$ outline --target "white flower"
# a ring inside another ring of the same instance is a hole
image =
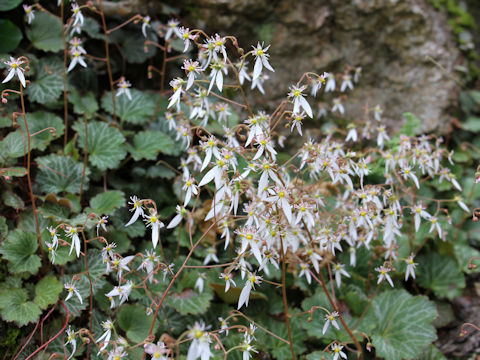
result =
[[[97,339],[96,342],[99,343],[103,340],[103,343],[102,348],[101,346],[97,355],[108,346],[111,336],[111,332],[113,328],[113,324],[111,320],[107,320],[101,324],[102,327],[105,331],[100,338]]]
[[[218,257],[216,255],[216,248],[212,246],[213,247],[208,248],[207,251],[207,255],[204,260],[203,263],[203,265],[207,265],[208,264],[212,261],[216,263],[220,262],[219,261]]]
[[[179,27],[178,29],[179,23],[179,21],[175,19],[172,19],[168,21],[167,26],[168,29],[165,36],[165,40],[169,40],[172,35],[174,34],[178,37],[180,38],[182,37],[180,31]]]
[[[197,358],[201,358],[201,360],[209,360],[213,355],[210,350],[210,342],[209,335],[203,322],[196,322],[193,327],[189,332],[188,336],[192,339],[187,355],[187,360],[196,360]]]
[[[35,16],[33,9],[33,6],[24,4],[23,6],[25,13],[27,17],[27,23],[30,24],[34,20]]]
[[[219,317],[218,320],[220,321],[221,325],[221,330],[218,332],[221,333],[225,332],[225,335],[228,336],[229,331],[229,327],[227,321],[225,320],[221,317]]]
[[[327,83],[325,87],[325,92],[334,91],[336,87],[335,75],[333,73],[329,73]]]
[[[334,354],[333,359],[334,360],[338,360],[339,356],[340,357],[344,359],[347,359],[347,355],[342,351],[343,347],[344,346],[341,346],[336,343],[332,345],[332,350]]]
[[[265,94],[265,91],[263,87],[263,83],[270,78],[269,77],[267,74],[263,74],[258,77],[259,78],[253,79],[252,78],[252,83],[251,88],[252,90],[256,88],[263,94]]]
[[[351,277],[349,273],[344,269],[345,265],[338,263],[333,267],[334,274],[335,276],[335,280],[338,288],[339,287],[341,286],[341,282],[342,276],[345,276],[349,278]]]
[[[158,341],[156,345],[154,344],[145,344],[144,347],[145,353],[150,354],[152,360],[164,360],[168,359],[164,356],[167,352],[167,349],[164,343],[160,341]]]
[[[67,301],[75,294],[81,304],[83,304],[82,298],[80,294],[76,288],[73,284],[74,283],[67,283],[63,285],[65,286],[64,287],[68,292],[68,294],[65,300],[66,301]]]
[[[394,287],[393,281],[388,273],[392,270],[391,269],[383,266],[381,266],[374,269],[380,273],[379,276],[377,283],[378,284],[379,284],[384,280],[386,279],[391,286],[392,287]]]
[[[379,106],[381,105],[376,105],[374,109],[374,117],[377,121],[381,121],[381,116],[383,113],[383,109]]]
[[[84,23],[84,19],[83,14],[82,14],[78,5],[79,4],[74,3],[73,5],[72,3],[72,11],[74,19],[72,26],[79,24],[82,26]]]
[[[52,237],[52,244],[55,249],[56,249],[58,245],[58,241],[57,230],[51,226],[49,227],[47,227],[47,229]]]
[[[147,225],[147,227],[151,227],[152,231],[152,242],[154,249],[157,246],[159,238],[159,233],[160,229],[164,227],[164,224],[160,221],[156,212],[154,212],[149,216],[145,216],[144,222],[145,221]]]
[[[116,349],[109,352],[108,359],[106,360],[119,360],[122,358],[127,356],[127,352],[125,352],[123,346],[120,346],[116,348]]]
[[[68,358],[67,360],[71,359],[75,353],[76,351],[76,344],[75,333],[71,328],[71,326],[68,326],[70,327],[66,330],[67,336],[67,341],[65,344],[65,346],[69,344],[71,344],[73,349],[72,350],[71,354]]]
[[[263,48],[263,42],[262,45],[261,46],[259,42],[256,47],[252,47],[254,48],[253,53],[256,59],[254,67],[253,78],[253,80],[259,78],[263,68],[264,67],[273,72],[274,72],[274,70],[269,63],[268,60],[269,55],[265,53],[269,50],[270,45],[265,48]]]
[[[409,277],[410,276],[415,279],[415,268],[417,264],[415,262],[414,264],[414,259],[415,255],[412,253],[405,261],[407,265],[406,270],[405,277],[405,281],[407,281]]]
[[[288,97],[293,98],[293,102],[294,106],[293,113],[298,113],[300,112],[300,108],[303,108],[307,114],[310,118],[313,118],[313,113],[311,108],[309,104],[304,97],[305,96],[301,93],[306,89],[306,86],[298,87],[294,85],[290,86],[290,92],[288,93]]]
[[[335,319],[339,315],[337,311],[328,314],[325,314],[325,320],[326,320],[322,330],[322,334],[325,334],[330,324],[338,330],[340,330],[339,326]]]
[[[304,263],[301,263],[300,266],[301,272],[300,270],[299,277],[305,276],[308,283],[309,284],[311,284],[311,275],[308,268],[308,265]]]
[[[184,206],[187,206],[191,199],[192,195],[198,195],[198,187],[195,183],[195,179],[191,178],[186,181],[184,186],[183,189],[185,191],[185,195]]]
[[[10,57],[10,61],[6,61],[5,64],[9,66],[10,70],[7,76],[3,81],[2,83],[5,83],[9,81],[16,75],[18,76],[19,80],[23,87],[26,87],[26,83],[24,75],[24,71],[25,71],[21,66],[24,62],[23,60],[19,59],[15,59],[12,57]]]
[[[414,213],[415,232],[416,231],[418,231],[420,226],[421,221],[421,217],[422,218],[429,220],[431,219],[431,215],[429,214],[425,211],[422,203],[420,203],[412,207],[412,213]]]
[[[312,84],[311,95],[315,97],[318,91],[319,90],[320,90],[322,85],[325,84],[326,80],[329,76],[330,75],[326,72],[324,72],[324,74],[319,76],[318,78],[316,77],[312,80]]]
[[[199,64],[198,61],[188,60],[184,60],[184,63],[182,67],[186,72],[188,77],[186,88],[187,91],[194,83],[195,77],[195,75],[200,73],[201,69]]]
[[[171,220],[167,227],[167,229],[171,229],[176,227],[181,221],[184,218],[188,215],[188,211],[182,206],[178,205],[176,207],[176,211],[177,215]]]
[[[226,284],[225,285],[225,292],[229,292],[228,291],[231,285],[236,287],[236,285],[230,272],[226,273],[224,273],[220,274],[220,278],[224,280],[225,280]]]
[[[108,216],[102,216],[97,223],[96,228],[97,236],[99,236],[99,232],[100,226],[106,233],[107,231],[106,225],[108,222]]]
[[[293,130],[295,126],[300,135],[303,136],[302,129],[303,120],[305,117],[305,113],[303,112],[299,113],[301,114],[294,113],[292,114],[292,118],[291,133]]]
[[[343,81],[341,85],[340,91],[343,92],[347,89],[353,90],[354,89],[352,81],[352,78],[350,74],[345,74],[343,77]]]
[[[227,67],[226,67],[224,62],[218,61],[216,61],[210,65],[211,70],[210,76],[211,78],[207,94],[209,94],[214,84],[216,84],[217,87],[220,92],[222,92],[223,86],[223,74],[227,75]]]
[[[147,36],[147,27],[150,27],[150,16],[146,16],[142,18],[142,33],[146,39]]]
[[[348,142],[350,140],[354,142],[357,142],[358,140],[358,134],[356,129],[355,124],[352,123],[347,126],[347,129],[349,129],[349,131],[345,140],[345,142]]]
[[[418,190],[420,187],[419,182],[417,177],[416,176],[414,171],[412,171],[410,166],[404,166],[406,167],[402,168],[401,173],[402,174],[404,179],[406,180],[409,177],[413,180]]]
[[[345,112],[344,106],[342,105],[341,100],[340,98],[337,98],[333,99],[333,106],[331,111],[333,112],[337,111],[341,113],[342,114],[346,113]]]
[[[248,64],[248,62],[240,62],[242,61],[235,63],[235,67],[237,68],[239,80],[239,81],[242,86],[245,80],[251,81],[251,79],[246,70],[246,68]]]
[[[70,64],[67,70],[67,72],[69,72],[74,69],[77,64],[77,63],[86,68],[88,66],[87,65],[83,57],[81,52],[77,49],[76,49],[72,51],[71,55],[72,59]]]
[[[241,292],[239,299],[237,310],[239,310],[243,305],[248,306],[249,298],[251,290],[254,289],[254,285],[256,284],[260,284],[262,279],[262,277],[258,276],[254,273],[248,273],[248,278]]]
[[[56,248],[53,243],[50,243],[46,242],[47,248],[50,254],[51,254],[52,264],[54,264],[56,253]]]
[[[80,239],[78,234],[78,230],[74,227],[68,226],[66,226],[66,235],[72,239],[69,255],[70,255],[75,247],[76,255],[78,258],[80,255],[80,247],[81,249]]]
[[[378,147],[382,149],[383,149],[384,143],[386,141],[390,140],[390,139],[385,130],[385,127],[383,126],[379,126],[378,128],[377,143]]]
[[[185,28],[183,27],[179,30],[178,37],[184,40],[185,45],[183,53],[184,51],[185,53],[188,49],[190,44],[191,39],[192,41],[196,39],[196,35],[195,35],[191,33],[189,28]]]
[[[198,289],[198,292],[201,294],[203,291],[204,287],[205,277],[206,277],[204,273],[199,273],[196,281],[194,287],[194,289]]]
[[[111,308],[115,307],[115,303],[113,300],[113,296],[118,296],[120,301],[119,305],[123,304],[126,300],[127,301],[131,291],[133,287],[133,281],[129,281],[125,284],[127,285],[119,286],[115,286],[113,290],[106,294],[105,295],[110,299],[111,303]]]
[[[142,200],[138,199],[136,196],[129,197],[131,201],[128,203],[134,207],[129,211],[134,212],[134,213],[129,221],[125,226],[128,226],[132,224],[137,220],[139,216],[144,216],[144,213],[142,204]]]
[[[116,96],[119,96],[123,94],[126,95],[129,100],[132,100],[132,97],[130,91],[131,83],[128,81],[127,81],[122,77],[118,84],[117,83],[118,89]]]
[[[176,105],[178,109],[180,104],[181,95],[183,92],[183,88],[184,80],[180,78],[177,78],[170,81],[170,85],[173,89],[174,91],[173,95],[169,98],[169,103],[167,107],[168,108],[169,108],[175,105]]]
[[[437,232],[439,237],[442,238],[442,231],[439,221],[438,223],[438,218],[435,216],[430,217],[431,225],[429,232],[430,234],[435,228]]]

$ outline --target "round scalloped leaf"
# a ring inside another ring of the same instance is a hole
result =
[[[99,107],[95,96],[92,92],[88,92],[85,94],[80,94],[77,90],[72,90],[68,98],[69,102],[73,104],[74,108],[73,109],[75,114],[81,115],[85,114],[86,118],[91,118],[98,111]]]
[[[26,29],[27,36],[35,47],[40,50],[56,52],[63,49],[63,39],[62,34],[63,28],[59,19],[51,15],[44,12],[37,12],[34,20],[31,25],[31,27]]]
[[[34,233],[27,232],[17,229],[16,231],[10,232],[5,242],[0,249],[0,252],[4,259],[8,260],[8,268],[13,273],[27,272],[35,275],[41,265],[40,257],[36,254],[38,247],[37,239]]]
[[[37,304],[27,300],[27,291],[24,289],[14,289],[12,288],[7,291],[3,291],[0,295],[0,310],[2,317],[5,321],[14,322],[20,327],[21,327],[29,323],[37,321],[41,313],[41,311]]]
[[[22,0],[0,0],[0,11],[7,11],[11,10],[15,8],[21,3],[22,3]]]
[[[124,95],[116,97],[116,113],[123,123],[124,122],[135,124],[144,124],[154,116],[156,107],[156,104],[152,96],[136,89],[130,89],[132,100],[130,100]],[[104,110],[113,115],[113,101],[111,92],[107,92],[102,98],[101,103]]]
[[[3,162],[9,162],[9,160],[15,159],[19,157],[24,156],[26,147],[26,140],[22,134],[18,131],[15,131],[8,134],[0,143],[0,156]]]
[[[45,310],[48,306],[57,302],[59,295],[62,291],[63,287],[62,283],[55,278],[48,276],[39,281],[35,287],[35,296],[34,301],[41,309]]]
[[[30,100],[43,104],[57,100],[63,92],[64,85],[61,70],[63,68],[63,64],[59,59],[53,58],[45,58],[38,61],[36,65],[36,79],[31,81],[30,85],[26,88],[25,92],[29,97]]]
[[[56,194],[61,193],[72,193],[77,194],[80,190],[82,176],[83,164],[75,162],[71,157],[52,154],[47,156],[37,158],[36,160],[39,166],[39,171],[36,180],[41,192],[48,194],[48,193],[52,193]],[[88,170],[85,179],[85,190],[88,186]]]
[[[128,304],[122,306],[118,313],[117,318],[118,323],[121,329],[126,332],[127,337],[133,342],[138,343],[144,341],[147,336],[148,336],[150,327],[153,320],[153,316],[146,315],[145,309],[137,305],[132,305]],[[159,323],[157,320],[154,327],[154,333],[158,329]]]
[[[130,152],[134,160],[138,161],[142,159],[152,160],[156,159],[159,152],[168,152],[168,149],[174,147],[174,141],[166,134],[160,131],[154,130],[148,131],[143,131],[136,134],[133,140],[134,146],[128,145],[129,152]]]
[[[121,132],[116,128],[110,126],[106,123],[100,122],[88,122],[88,161],[102,171],[115,168],[119,165],[120,161],[124,159],[126,155],[125,142],[125,138]],[[84,150],[86,141],[85,136],[85,129],[83,123],[78,122],[73,126],[79,135],[78,142],[79,146]]]
[[[113,213],[117,208],[124,206],[125,202],[125,196],[123,192],[118,190],[113,190],[101,193],[97,195],[90,200],[90,207],[89,211],[97,214],[98,215],[109,215]]]
[[[0,53],[7,53],[11,52],[17,48],[21,41],[23,37],[21,30],[14,24],[10,20],[0,19]],[[1,7],[1,0],[0,5]]]
[[[52,133],[48,130],[39,133],[32,137],[31,145],[32,149],[37,149],[44,151],[50,142],[63,135],[64,131],[64,124],[62,119],[55,115],[51,113],[42,111],[31,113],[27,113],[27,120],[30,134],[33,134],[45,129],[45,128],[52,127],[56,129],[55,134]],[[25,125],[23,121],[19,121],[20,128],[25,132]]]
[[[464,276],[456,262],[453,258],[435,253],[430,253],[426,255],[418,258],[418,282],[422,287],[433,290],[433,291],[438,297],[451,299],[461,295],[462,290],[465,286],[465,280]]]
[[[372,343],[376,350],[377,356],[391,360],[413,359],[418,357],[424,348],[433,342],[436,338],[436,333],[432,323],[437,315],[435,305],[424,296],[413,296],[404,290],[393,290],[384,292],[375,297],[367,314],[362,321],[366,323],[373,323],[375,326],[372,332]]]
[[[194,289],[186,288],[180,293],[171,292],[165,301],[167,305],[171,306],[181,314],[183,315],[192,314],[201,314],[207,311],[213,298],[213,293],[209,288],[205,288],[203,292],[199,294]]]

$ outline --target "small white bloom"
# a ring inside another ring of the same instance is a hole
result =
[[[332,345],[332,350],[334,354],[333,359],[334,360],[338,360],[339,356],[340,357],[344,359],[347,359],[347,355],[342,351],[343,347],[344,346],[341,346],[336,343]]]
[[[129,221],[125,226],[128,226],[132,224],[137,220],[139,216],[144,216],[143,206],[142,204],[142,200],[138,199],[137,196],[134,196],[130,197],[130,201],[131,200],[128,204],[133,205],[133,208],[129,210],[134,213]]]
[[[128,81],[127,81],[122,77],[118,84],[117,83],[118,89],[116,96],[119,96],[123,94],[126,95],[129,100],[132,100],[132,97],[130,91],[131,83]]]
[[[288,97],[293,98],[293,102],[294,106],[293,113],[298,113],[300,112],[300,108],[303,108],[307,114],[310,118],[313,118],[313,113],[311,108],[309,104],[304,97],[305,96],[301,93],[306,89],[306,86],[298,87],[294,85],[290,86],[290,92],[288,93]]]
[[[24,4],[23,6],[27,19],[27,23],[30,24],[34,20],[35,16],[33,9],[33,6]]]
[[[67,283],[63,285],[65,286],[64,287],[68,292],[68,294],[65,300],[66,301],[67,301],[75,294],[81,304],[83,304],[82,298],[80,294],[73,283]]]
[[[264,44],[260,45],[258,42],[257,47],[252,47],[254,48],[253,53],[256,59],[255,62],[253,76],[253,80],[258,79],[261,74],[263,67],[264,67],[273,72],[274,72],[274,70],[271,66],[268,61],[269,54],[266,54],[266,50],[267,52],[270,46],[270,45],[265,48],[264,49]]]
[[[414,257],[416,256],[412,253],[405,261],[407,265],[406,270],[405,277],[405,281],[407,281],[410,275],[414,280],[415,278],[415,269],[417,264],[414,261]]]
[[[72,8],[71,10],[73,14],[74,20],[72,26],[78,25],[79,23],[82,27],[84,23],[84,18],[79,6],[77,5],[79,4],[74,3],[73,5],[72,3]]]
[[[103,345],[101,346],[97,355],[108,346],[111,336],[111,332],[113,328],[113,324],[111,320],[107,320],[101,324],[102,327],[105,331],[100,338],[97,339],[96,342],[99,343],[103,340]]]
[[[76,255],[78,258],[80,255],[80,250],[81,246],[77,228],[69,226],[67,226],[66,229],[66,235],[72,239],[69,255],[70,255],[75,247]]]
[[[335,319],[337,316],[338,318],[338,312],[334,312],[327,314],[325,314],[325,320],[326,320],[322,330],[322,334],[325,334],[330,324],[338,330],[340,330],[339,326]]]
[[[391,287],[394,287],[393,281],[388,273],[392,270],[391,269],[384,266],[379,266],[381,267],[377,267],[375,270],[380,273],[379,276],[377,283],[378,284],[380,284],[383,280],[387,280]]]
[[[26,87],[26,83],[24,75],[24,71],[25,71],[21,66],[24,62],[23,60],[19,59],[15,59],[12,57],[10,57],[10,61],[6,61],[5,64],[9,66],[10,70],[8,74],[2,83],[5,83],[9,81],[16,75],[18,76],[19,80],[23,87]]]
[[[248,278],[241,292],[239,299],[237,310],[239,310],[243,305],[248,306],[249,298],[251,290],[254,289],[255,284],[260,284],[262,280],[262,277],[258,276],[254,273],[248,273]]]
[[[67,341],[65,344],[65,346],[69,344],[72,345],[72,350],[71,354],[68,358],[67,360],[69,360],[72,358],[76,351],[76,344],[75,333],[71,328],[71,326],[68,326],[70,327],[66,330],[67,336]]]
[[[142,18],[142,33],[146,39],[147,36],[147,28],[150,28],[150,16],[146,16]]]
[[[164,224],[160,221],[156,212],[150,215],[145,217],[144,221],[146,222],[147,226],[147,227],[151,227],[152,231],[152,242],[154,249],[157,246],[159,238],[159,233],[160,229],[164,227]]]

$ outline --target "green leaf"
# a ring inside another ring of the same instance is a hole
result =
[[[418,117],[411,113],[408,112],[403,114],[404,118],[405,118],[405,122],[401,129],[399,131],[400,134],[404,134],[408,136],[413,136],[417,133],[420,128],[421,124],[421,120]]]
[[[23,167],[11,167],[7,168],[4,168],[0,169],[0,175],[6,177],[22,177],[26,175],[27,173],[27,169]]]
[[[62,73],[61,72],[63,68],[63,64],[58,58],[42,58],[35,67],[37,72],[35,80],[31,81],[30,85],[26,88],[25,92],[29,97],[30,100],[43,104],[57,100],[63,92],[64,86]]]
[[[35,287],[35,296],[34,301],[42,310],[46,309],[49,305],[53,304],[57,301],[59,296],[63,289],[63,284],[55,278],[50,276],[48,276],[39,281]]]
[[[22,156],[26,153],[27,143],[25,137],[19,131],[15,131],[10,133],[1,141],[0,146],[0,156],[6,161],[17,158]]]
[[[47,156],[37,158],[36,160],[39,166],[39,171],[36,180],[41,192],[46,193],[52,193],[56,194],[64,192],[69,193],[79,193],[81,184],[83,164],[75,162],[71,157],[52,154]],[[88,170],[85,176],[85,190],[88,186]]]
[[[36,274],[41,264],[40,257],[36,254],[38,247],[38,242],[34,233],[26,232],[18,229],[9,233],[6,241],[0,249],[0,253],[2,254],[4,259],[8,260],[8,264],[9,270],[13,273],[27,272],[32,274]]]
[[[451,299],[461,295],[462,290],[465,286],[465,281],[463,273],[460,271],[459,267],[454,259],[448,256],[441,255],[435,252],[431,252],[425,256],[418,257],[418,282],[422,287],[433,290],[438,297]]]
[[[157,42],[158,38],[153,31],[148,31],[147,38],[144,38],[140,31],[136,31],[134,32],[125,32],[124,40],[121,44],[122,51],[128,63],[134,63],[139,64],[143,63],[148,59],[156,55],[157,51],[157,47],[150,45],[145,46],[145,41],[148,40],[152,42]]]
[[[201,314],[207,311],[213,298],[213,294],[212,290],[206,287],[201,294],[190,288],[184,289],[181,293],[177,293],[173,292],[166,298],[166,304],[176,309],[179,313],[183,315],[192,314]]]
[[[0,53],[6,53],[14,51],[18,46],[23,37],[21,30],[9,20],[0,19]],[[0,9],[1,7],[1,1],[0,3]]]
[[[0,306],[2,318],[6,321],[15,322],[20,327],[21,327],[29,323],[37,321],[41,313],[41,311],[37,304],[27,300],[27,291],[24,289],[8,289],[8,291],[3,291],[0,295]]]
[[[25,205],[22,199],[16,194],[10,191],[5,191],[2,196],[2,199],[5,205],[9,206],[17,210],[23,210]]]
[[[92,118],[98,110],[99,108],[97,101],[94,94],[90,91],[84,94],[79,94],[81,93],[75,90],[72,90],[70,95],[67,100],[73,104],[74,108],[74,113],[80,115],[84,114],[88,118]]]
[[[26,29],[27,36],[35,47],[40,50],[56,52],[64,48],[62,33],[63,29],[62,24],[58,18],[44,12],[37,12],[34,20],[31,25],[31,27]]]
[[[384,292],[375,297],[369,310],[366,316],[363,320],[366,322],[376,324],[372,332],[372,343],[376,350],[376,355],[391,360],[413,359],[419,356],[423,348],[432,343],[436,338],[435,328],[431,324],[437,315],[437,312],[433,303],[423,296],[413,296],[404,290],[393,290]]]
[[[469,117],[462,125],[463,129],[473,132],[477,132],[480,131],[480,118],[478,117]]]
[[[17,7],[22,1],[23,0],[0,0],[0,11],[8,11],[13,9]]]
[[[116,168],[126,155],[126,150],[124,144],[125,138],[118,128],[110,127],[107,123],[99,122],[88,122],[88,159],[91,164],[103,171]],[[84,124],[78,122],[73,125],[79,136],[78,143],[81,148],[85,150],[85,131]]]
[[[44,151],[49,144],[57,137],[63,136],[64,130],[64,124],[62,119],[52,113],[41,111],[33,113],[27,113],[27,121],[30,133],[31,135],[50,127],[55,128],[56,132],[52,133],[48,130],[42,132],[35,135],[31,138],[31,145],[32,149],[37,149]],[[21,129],[25,132],[25,123],[21,120],[19,123]]]
[[[113,213],[116,209],[124,206],[125,202],[125,196],[123,192],[116,190],[108,191],[99,194],[90,200],[91,211],[99,215],[109,215]]]
[[[121,121],[133,124],[143,124],[152,118],[155,113],[156,106],[155,102],[151,96],[143,92],[136,89],[130,89],[132,100],[130,100],[125,96],[116,97],[116,112]],[[104,110],[113,115],[113,101],[111,92],[107,92],[102,98],[102,106]]]
[[[157,154],[165,149],[175,146],[173,140],[166,134],[160,131],[151,130],[137,133],[132,141],[134,142],[133,146],[129,145],[128,148],[134,160],[138,161],[142,159],[153,160],[157,159]]]
[[[440,350],[432,344],[425,349],[424,350],[421,355],[419,359],[424,360],[446,360],[446,358]]]
[[[138,343],[144,341],[147,336],[148,336],[150,327],[154,316],[146,316],[145,309],[137,305],[132,305],[128,304],[123,306],[118,312],[117,319],[118,323],[121,329],[126,332],[127,337],[134,343]],[[158,327],[158,321],[156,321],[154,328],[154,334]]]

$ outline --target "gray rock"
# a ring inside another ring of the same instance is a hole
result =
[[[365,103],[372,107],[378,104],[385,109],[384,117],[390,127],[397,128],[401,125],[401,113],[412,112],[422,119],[422,131],[447,131],[449,118],[448,110],[455,105],[457,89],[454,67],[461,58],[445,17],[424,0],[303,0],[299,1],[283,0],[198,0],[193,3],[187,0],[169,0],[170,4],[181,9],[188,9],[187,20],[190,27],[204,28],[211,33],[235,35],[245,50],[249,49],[261,39],[270,44],[270,61],[276,72],[270,74],[270,79],[264,86],[271,99],[278,100],[286,95],[289,84],[294,84],[305,71],[343,73],[347,66],[362,67],[362,75],[355,91],[347,93],[348,99],[345,103],[348,116],[354,119],[363,117]],[[327,96],[327,103],[332,98]],[[260,98],[254,95],[253,100]]]

